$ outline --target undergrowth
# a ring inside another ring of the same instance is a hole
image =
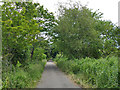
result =
[[[2,82],[3,80],[2,84],[2,88],[31,88],[35,87],[36,84],[41,77],[41,75],[44,69],[45,63],[46,62],[39,61],[36,61],[32,62],[27,65],[23,67],[18,67],[12,66],[12,71],[4,72],[2,74]]]
[[[72,75],[72,77],[76,83],[82,85],[80,86],[86,87],[87,84],[87,88],[89,87],[93,88],[97,87],[98,88],[118,88],[118,57],[111,56],[113,57],[109,57],[97,59],[88,58],[87,56],[87,58],[83,58],[80,60],[76,59],[72,60],[68,60],[67,58],[63,57],[59,58],[57,57],[54,59],[57,63],[57,65],[61,70],[70,75]]]

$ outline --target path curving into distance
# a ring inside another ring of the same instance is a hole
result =
[[[63,72],[59,70],[55,64],[50,60],[51,61],[48,61],[46,65],[43,73],[42,76],[41,80],[38,82],[37,87],[38,88],[80,88],[80,87],[74,84]]]

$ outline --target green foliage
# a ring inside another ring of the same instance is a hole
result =
[[[35,60],[41,60],[46,58],[42,56],[44,55],[43,52],[44,54],[44,49],[40,48],[35,48],[34,53],[34,55],[32,59]]]
[[[50,32],[50,31],[55,25],[56,20],[55,19],[52,13],[47,10],[45,10],[43,6],[42,7],[39,3],[25,2],[4,2],[2,6],[1,5],[2,17],[2,37],[3,35],[2,42],[2,66],[3,84],[3,88],[23,88],[32,86],[28,84],[32,84],[34,80],[36,80],[40,77],[43,70],[44,65],[42,61],[44,59],[46,59],[45,50],[46,49],[48,48],[48,40],[46,40],[41,36],[41,32]]]
[[[12,64],[16,65],[18,60],[21,64],[24,64],[26,60],[31,58],[31,60],[33,56],[39,59],[40,60],[42,60],[42,55],[44,52],[44,50],[41,50],[47,48],[47,45],[45,45],[49,43],[45,41],[48,41],[46,40],[40,36],[41,32],[45,31],[47,32],[51,30],[54,26],[55,19],[52,13],[49,13],[46,9],[45,11],[44,7],[39,5],[39,3],[25,2],[4,2],[4,3],[2,6],[2,36],[3,34],[2,42],[3,46],[2,51],[3,51],[2,53],[3,57],[9,54],[12,56],[8,57],[7,57]],[[40,48],[41,53],[37,52],[39,49]],[[41,59],[38,58],[38,56],[41,56]],[[35,49],[35,54],[34,52]],[[4,57],[3,60],[5,59]],[[10,58],[11,57],[13,58]]]
[[[59,11],[64,13],[60,13],[58,25],[56,28],[55,33],[58,34],[56,43],[59,48],[59,50],[63,52],[63,54],[70,58],[75,58],[90,57],[99,58],[101,55],[100,50],[102,47],[102,43],[99,37],[99,32],[95,30],[94,25],[95,27],[96,21],[95,23],[95,18],[92,16],[93,12],[86,7],[79,7],[79,5],[72,6],[69,7],[71,8],[67,8],[63,6],[63,9]]]
[[[3,76],[4,76],[2,80],[3,80],[3,87],[1,88],[29,88],[27,87],[31,88],[29,87],[34,87],[33,84],[39,80],[43,71],[45,64],[45,62],[39,62],[41,61],[37,62],[31,63],[30,64],[23,68],[14,67],[15,66],[13,66],[15,69],[15,71],[13,72],[5,73],[4,71]]]
[[[92,12],[93,11],[85,6],[83,6],[79,3],[72,3],[74,4],[68,3],[70,4],[60,5],[59,10],[58,20],[58,24],[55,29],[54,32],[55,33],[54,38],[55,36],[54,44],[56,44],[57,48],[60,52],[63,52],[63,55],[68,57],[69,59],[74,58],[78,58],[78,59],[87,57],[94,58],[106,57],[107,55],[116,53],[118,44],[117,39],[118,39],[117,35],[118,37],[116,26],[110,21],[101,20],[102,15],[103,15],[102,13],[98,11]],[[68,7],[68,8],[64,6],[67,5]]]
[[[113,57],[109,57],[97,59],[93,59],[86,57],[85,59],[77,60],[78,59],[74,60],[64,60],[64,58],[59,59],[57,62],[57,65],[60,69],[61,67],[61,70],[69,74],[73,73],[75,75],[83,74],[83,75],[88,78],[86,79],[87,78],[82,78],[79,76],[76,80],[78,79],[83,80],[81,79],[86,80],[85,82],[89,84],[92,84],[92,86],[95,86],[99,88],[117,88],[118,86],[118,57],[111,56]]]
[[[45,11],[44,7],[39,5],[39,3],[25,2],[3,2],[5,3],[1,6],[2,10],[2,37],[3,35],[2,42],[2,60],[3,68],[2,66],[3,84],[3,88],[23,88],[30,87],[34,81],[41,77],[41,74],[43,70],[45,63],[42,62],[42,60],[47,58],[48,60],[52,57],[56,57],[55,61],[57,62],[58,67],[60,67],[63,71],[67,73],[76,75],[80,79],[84,75],[86,79],[84,81],[91,84],[101,88],[111,88],[118,87],[117,75],[119,75],[118,70],[118,60],[117,56],[120,52],[120,39],[119,41],[120,33],[120,28],[116,27],[111,21],[100,20],[102,16],[102,13],[97,11],[94,12],[90,9],[85,6],[81,6],[79,3],[73,4],[69,3],[70,7],[68,9],[64,6],[60,5],[59,9],[58,22],[55,18],[52,12],[49,13],[47,9]],[[53,39],[46,40],[40,35],[44,32],[47,36]],[[49,41],[53,42],[51,45]],[[104,56],[106,58],[100,58]],[[57,52],[59,54],[56,56]]]
[[[100,38],[102,39],[102,43],[103,47],[101,50],[103,58],[104,57],[105,57],[111,54],[115,55],[119,54],[117,53],[118,51],[117,47],[119,46],[119,40],[118,42],[119,36],[119,32],[117,26],[112,23],[111,21],[100,20],[98,21],[97,21],[95,26],[96,30],[100,31]]]

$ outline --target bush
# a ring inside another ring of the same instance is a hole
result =
[[[117,57],[111,56],[113,57],[109,57],[98,59],[87,58],[79,60],[64,60],[64,58],[59,59],[59,61],[57,61],[57,66],[63,70],[64,72],[68,73],[72,73],[76,75],[80,74],[78,73],[85,75],[87,77],[86,82],[96,86],[96,87],[101,88],[117,88],[118,86],[118,57]],[[81,77],[78,78],[82,79]]]
[[[24,67],[19,68],[21,67],[14,67],[14,66],[12,67],[16,70],[11,72],[5,73],[5,72],[1,75],[3,75],[3,81],[2,79],[3,83],[2,82],[3,86],[2,88],[25,88],[29,87],[30,89],[31,85],[32,87],[34,83],[39,80],[43,71],[45,64],[45,62],[39,62],[41,61],[37,62],[34,62],[33,64],[33,62],[29,64],[23,68]]]
[[[44,65],[41,61],[40,63],[42,64],[36,64],[38,63],[32,64],[30,64],[28,69],[27,70],[28,74],[31,78],[32,79],[34,80],[39,78],[40,76],[41,78],[41,73],[43,72],[44,66],[43,68]]]

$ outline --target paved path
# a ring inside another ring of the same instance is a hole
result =
[[[51,61],[50,61],[48,62],[47,63],[45,67],[44,71],[42,75],[42,77],[40,81],[37,86],[37,88],[80,88],[72,82],[64,73],[59,70],[55,64]]]

